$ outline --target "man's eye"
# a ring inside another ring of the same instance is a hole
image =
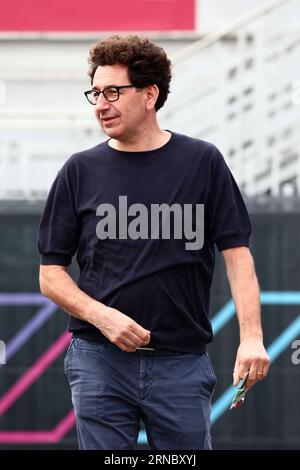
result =
[[[99,94],[99,91],[95,90],[93,90],[91,94],[93,98],[98,98]]]
[[[105,90],[105,94],[110,97],[114,97],[118,95],[118,92],[116,88],[108,88]]]

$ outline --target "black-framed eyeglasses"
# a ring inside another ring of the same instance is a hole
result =
[[[93,89],[84,92],[85,95],[90,104],[95,105],[96,105],[99,97],[101,93],[102,93],[105,99],[109,102],[113,102],[118,100],[120,95],[119,90],[125,88],[129,88],[136,87],[133,85],[125,85],[123,86],[111,86],[107,87],[102,90]]]

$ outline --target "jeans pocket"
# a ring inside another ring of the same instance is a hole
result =
[[[64,371],[67,376],[68,371],[69,359],[71,350],[73,346],[74,341],[74,337],[72,337],[72,338],[65,354],[64,361]]]
[[[88,340],[77,337],[75,338],[74,339],[74,348],[77,350],[91,352],[98,352],[103,348],[103,344],[96,341],[94,341]]]
[[[213,393],[217,382],[217,378],[212,365],[211,361],[207,352],[205,352],[205,356],[207,360],[207,363],[209,368],[210,374],[210,378],[212,393]]]

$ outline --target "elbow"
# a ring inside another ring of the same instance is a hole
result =
[[[48,297],[47,293],[46,284],[40,279],[39,283],[40,287],[40,291],[43,296]]]

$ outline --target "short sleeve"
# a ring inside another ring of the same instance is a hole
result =
[[[66,179],[62,172],[59,172],[49,192],[44,210],[41,218],[38,235],[38,246],[41,256],[41,264],[46,265],[52,264],[66,266],[70,264],[77,249],[80,231],[80,222],[76,213],[73,193],[69,183]]]
[[[214,147],[214,153],[213,157],[211,185],[209,196],[208,209],[209,231],[210,237],[220,251],[231,248],[241,246],[249,246],[249,242],[251,231],[251,224],[247,210],[241,194],[236,182],[225,161],[218,149]]]

